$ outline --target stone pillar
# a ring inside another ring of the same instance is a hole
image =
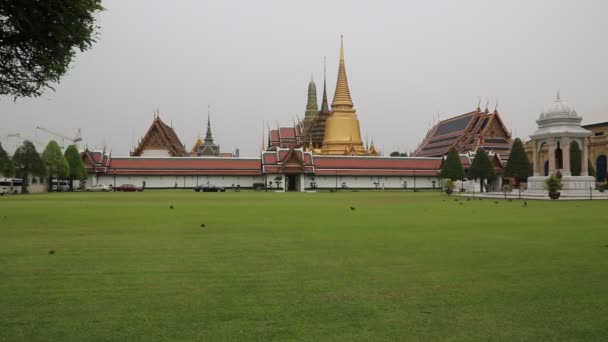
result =
[[[556,139],[554,138],[549,138],[547,141],[548,146],[548,150],[549,170],[549,175],[555,173],[556,169],[555,150],[556,152]]]
[[[581,151],[582,149],[581,158],[581,176],[588,176],[588,169],[589,149],[589,145],[588,138],[583,136],[582,140],[582,144]]]
[[[571,174],[570,161],[570,142],[571,142],[569,137],[565,137],[561,139],[562,156],[563,164],[562,174],[565,176],[570,176]]]
[[[539,163],[540,156],[539,158],[540,153],[539,148],[540,148],[538,140],[534,140],[533,145],[533,151],[532,160],[534,168],[533,173],[534,176],[540,176],[541,174],[540,169],[541,171],[540,162]]]

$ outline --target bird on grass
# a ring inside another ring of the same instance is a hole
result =
[[[458,204],[462,205],[465,204],[461,202]]]
[[[169,209],[170,207],[170,209],[174,209],[173,205],[170,205]]]
[[[524,207],[527,207],[527,203],[525,200],[522,206]]]
[[[356,210],[356,208],[352,206],[350,206],[350,210],[352,211]]]
[[[206,225],[205,224],[201,224],[200,227],[205,227]]]
[[[500,203],[498,201],[494,201],[495,205],[496,204]]]
[[[54,250],[50,250],[49,253],[50,255],[51,253],[51,255],[55,253],[55,251]]]

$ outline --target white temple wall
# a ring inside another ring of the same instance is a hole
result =
[[[103,175],[99,177],[99,183],[109,185],[118,186],[124,184],[133,184],[137,186],[141,186],[145,180],[146,188],[167,188],[188,189],[193,188],[199,185],[211,185],[224,187],[228,188],[234,186],[240,185],[240,187],[252,187],[254,183],[264,183],[263,176],[208,176],[204,175],[194,176],[189,175],[185,176],[157,175],[150,176],[134,175],[117,175],[115,179],[113,175]]]
[[[244,188],[252,188],[254,183],[261,183],[272,181],[275,188],[274,180],[277,174],[254,176],[224,176],[218,175],[208,176],[204,175],[192,176],[154,175],[150,176],[136,175],[117,175],[114,179],[113,175],[102,175],[98,177],[90,173],[87,185],[101,184],[112,185],[133,184],[140,187],[146,181],[146,188],[166,188],[189,189],[201,185],[214,185],[229,188],[238,185]],[[347,188],[360,189],[404,189],[404,182],[407,182],[407,189],[420,188],[432,189],[440,187],[438,178],[425,176],[416,177],[410,176],[343,176],[337,175],[337,187],[341,189],[344,182]],[[310,188],[313,176],[318,189],[334,189],[336,185],[336,176],[318,176],[304,175],[298,183],[304,182],[299,189]],[[283,176],[281,187],[285,187],[285,180]]]
[[[404,189],[404,182],[407,182],[408,189],[419,188],[439,188],[439,181],[437,177],[420,176],[422,177],[404,176],[340,176],[305,176],[305,187],[309,189],[313,177],[317,188],[326,189],[331,189],[336,188],[336,183],[338,188],[342,188],[344,182],[347,188],[363,188],[368,189],[372,188],[397,189]]]

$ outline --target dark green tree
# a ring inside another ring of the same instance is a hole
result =
[[[64,152],[64,156],[68,163],[69,171],[68,177],[70,185],[70,190],[73,190],[73,180],[86,180],[87,178],[86,172],[79,153],[77,147],[74,145],[69,145]]]
[[[474,158],[469,170],[468,175],[469,179],[479,179],[480,183],[480,192],[483,192],[483,188],[484,180],[492,181],[496,176],[493,165],[488,155],[483,148],[479,147],[477,151]]]
[[[46,173],[46,169],[45,165],[32,142],[26,140],[17,148],[13,156],[13,161],[16,171],[17,176],[24,179],[22,190],[23,194],[27,192],[28,182],[28,178],[30,175],[37,176],[44,176]]]
[[[69,167],[68,163],[63,155],[59,146],[55,140],[50,140],[43,152],[41,157],[46,166],[47,172],[49,179],[49,191],[53,190],[52,189],[52,179],[64,179],[68,178],[69,174]]]
[[[16,98],[21,97],[40,96],[45,88],[53,89],[50,84],[58,82],[68,69],[77,51],[84,51],[89,49],[95,41],[96,32],[98,28],[95,24],[95,17],[98,12],[102,11],[101,0],[0,0],[0,95],[11,95]]]
[[[399,157],[400,155],[401,154],[397,151],[394,151],[390,153],[390,157]]]
[[[519,188],[521,182],[525,182],[529,176],[531,176],[530,170],[532,169],[530,161],[529,161],[525,152],[524,146],[521,140],[518,137],[513,143],[508,160],[506,166],[504,170],[504,175],[507,177],[511,177],[515,180],[516,188]]]
[[[1,143],[0,144],[0,175],[2,175],[5,177],[11,177],[13,176],[15,172],[13,163],[7,152],[3,149]]]
[[[572,176],[580,176],[581,174],[582,167],[581,163],[582,159],[582,152],[578,145],[579,144],[573,143],[570,147],[570,168]]]
[[[406,157],[409,155],[405,152],[403,152],[398,155],[401,157]]]
[[[453,181],[460,180],[465,178],[465,173],[460,160],[459,154],[455,148],[451,148],[448,153],[441,170],[441,178],[446,179],[450,179]]]

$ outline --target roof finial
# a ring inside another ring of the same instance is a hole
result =
[[[494,112],[497,112],[497,109],[499,102],[497,98],[495,107]]]
[[[561,101],[560,92],[558,88],[557,93],[556,100],[559,101]]]
[[[477,111],[480,111],[481,97],[480,95],[478,98],[478,102]]]
[[[487,97],[486,100],[487,100],[486,103],[485,110],[488,111],[489,101],[489,97]]]
[[[340,61],[344,61],[344,56],[343,39],[343,35],[341,35],[341,42],[340,57]]]

